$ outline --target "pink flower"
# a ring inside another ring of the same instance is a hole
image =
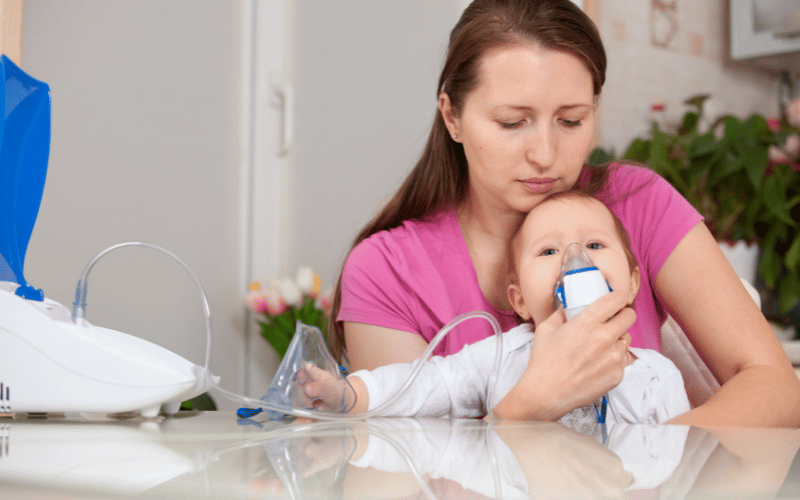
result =
[[[250,291],[245,297],[245,301],[249,309],[256,313],[263,314],[267,309],[267,303],[265,295],[261,288],[260,283],[256,282],[250,283]]]
[[[768,128],[772,131],[777,131],[780,127],[780,122],[779,118],[771,117],[766,119],[766,124],[767,122]]]
[[[287,305],[278,287],[274,284],[270,284],[264,293],[264,297],[266,305],[266,313],[270,316],[276,316],[285,312],[287,308]]]
[[[664,111],[666,107],[664,103],[657,101],[651,105],[651,111],[654,112],[660,112]]]
[[[785,110],[787,122],[792,126],[800,128],[800,97],[790,102]]]
[[[326,316],[330,316],[333,303],[334,288],[330,287],[319,298],[317,304],[318,308],[321,309]]]

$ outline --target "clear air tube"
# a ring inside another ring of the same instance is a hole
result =
[[[210,309],[206,295],[200,281],[187,264],[171,252],[152,244],[140,242],[125,242],[108,248],[97,255],[85,268],[78,283],[73,313],[73,322],[81,325],[85,318],[88,281],[88,274],[99,259],[111,251],[124,247],[139,246],[156,250],[174,259],[191,275],[197,286],[202,299],[206,322],[206,348],[205,365],[197,380],[196,387],[200,387],[205,381],[205,386],[224,397],[257,408],[262,408],[280,413],[320,420],[360,419],[380,416],[387,412],[409,389],[422,368],[425,361],[416,363],[409,377],[395,396],[379,407],[367,412],[346,414],[284,407],[270,404],[266,401],[233,393],[218,386],[218,378],[211,374],[211,355],[213,343],[213,332]],[[488,321],[492,327],[498,342],[494,367],[487,387],[486,400],[490,414],[493,406],[496,381],[502,365],[503,339],[500,326],[494,317],[484,311],[476,311],[458,316],[442,328],[430,342],[420,359],[427,360],[447,333],[464,321],[474,318],[482,318]]]
[[[386,413],[409,389],[424,365],[424,361],[416,363],[409,377],[399,391],[384,404],[370,411],[358,413],[339,413],[291,408],[270,404],[264,400],[252,398],[232,393],[213,384],[214,391],[232,400],[242,402],[254,408],[263,408],[280,413],[321,420],[360,419],[378,417]],[[491,324],[499,342],[493,371],[487,386],[486,400],[490,407],[493,400],[497,376],[500,370],[502,361],[502,336],[499,324],[494,317],[484,311],[476,311],[458,316],[442,328],[431,341],[419,360],[426,360],[431,356],[434,350],[448,332],[463,321],[474,318],[484,318]],[[211,377],[210,371],[206,371],[206,376]]]

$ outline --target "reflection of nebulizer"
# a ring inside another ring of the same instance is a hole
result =
[[[554,292],[556,305],[561,304],[564,308],[567,320],[574,318],[590,304],[599,298],[607,294],[611,289],[600,270],[596,267],[582,246],[578,243],[571,243],[565,248],[561,268]],[[594,405],[597,410],[599,424],[604,424],[606,419],[606,411],[609,405],[607,393]]]

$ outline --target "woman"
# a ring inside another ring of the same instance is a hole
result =
[[[393,362],[408,362],[419,357],[436,331],[458,314],[478,309],[493,313],[505,331],[519,322],[508,300],[507,249],[510,237],[525,214],[549,193],[579,188],[596,195],[624,222],[642,269],[642,288],[632,308],[626,306],[626,298],[611,292],[567,324],[560,310],[536,327],[530,360],[522,379],[493,410],[501,418],[551,420],[592,401],[620,382],[629,341],[635,347],[658,348],[660,340],[651,334],[671,313],[723,386],[706,404],[676,418],[674,422],[704,425],[799,426],[800,420],[800,383],[775,336],[724,257],[696,211],[662,179],[642,168],[615,165],[602,170],[583,165],[592,145],[598,99],[605,78],[606,58],[600,37],[591,20],[568,0],[476,0],[467,8],[451,34],[449,49],[439,83],[438,112],[423,155],[395,196],[358,236],[343,269],[334,304],[335,328],[331,340],[333,353],[341,359],[345,352],[353,369],[372,368]],[[493,333],[486,323],[473,320],[452,331],[435,353],[450,354]]]

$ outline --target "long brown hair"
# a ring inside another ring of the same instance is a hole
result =
[[[483,56],[492,49],[514,45],[536,44],[546,49],[569,52],[583,61],[592,76],[594,95],[599,96],[604,82],[607,60],[600,36],[593,22],[569,0],[474,0],[465,10],[450,35],[448,51],[437,89],[437,96],[443,92],[448,94],[454,114],[460,115],[467,97],[479,84],[479,66]],[[460,204],[466,196],[469,179],[467,162],[462,145],[452,140],[441,115],[437,110],[433,125],[421,157],[406,179],[388,203],[356,236],[351,249],[373,234],[399,226],[404,220],[421,219],[446,207]],[[336,319],[341,305],[342,279],[340,274],[334,296],[328,341],[334,357],[341,362],[345,355],[345,341],[343,327]],[[605,176],[592,173],[591,177],[599,187]]]

